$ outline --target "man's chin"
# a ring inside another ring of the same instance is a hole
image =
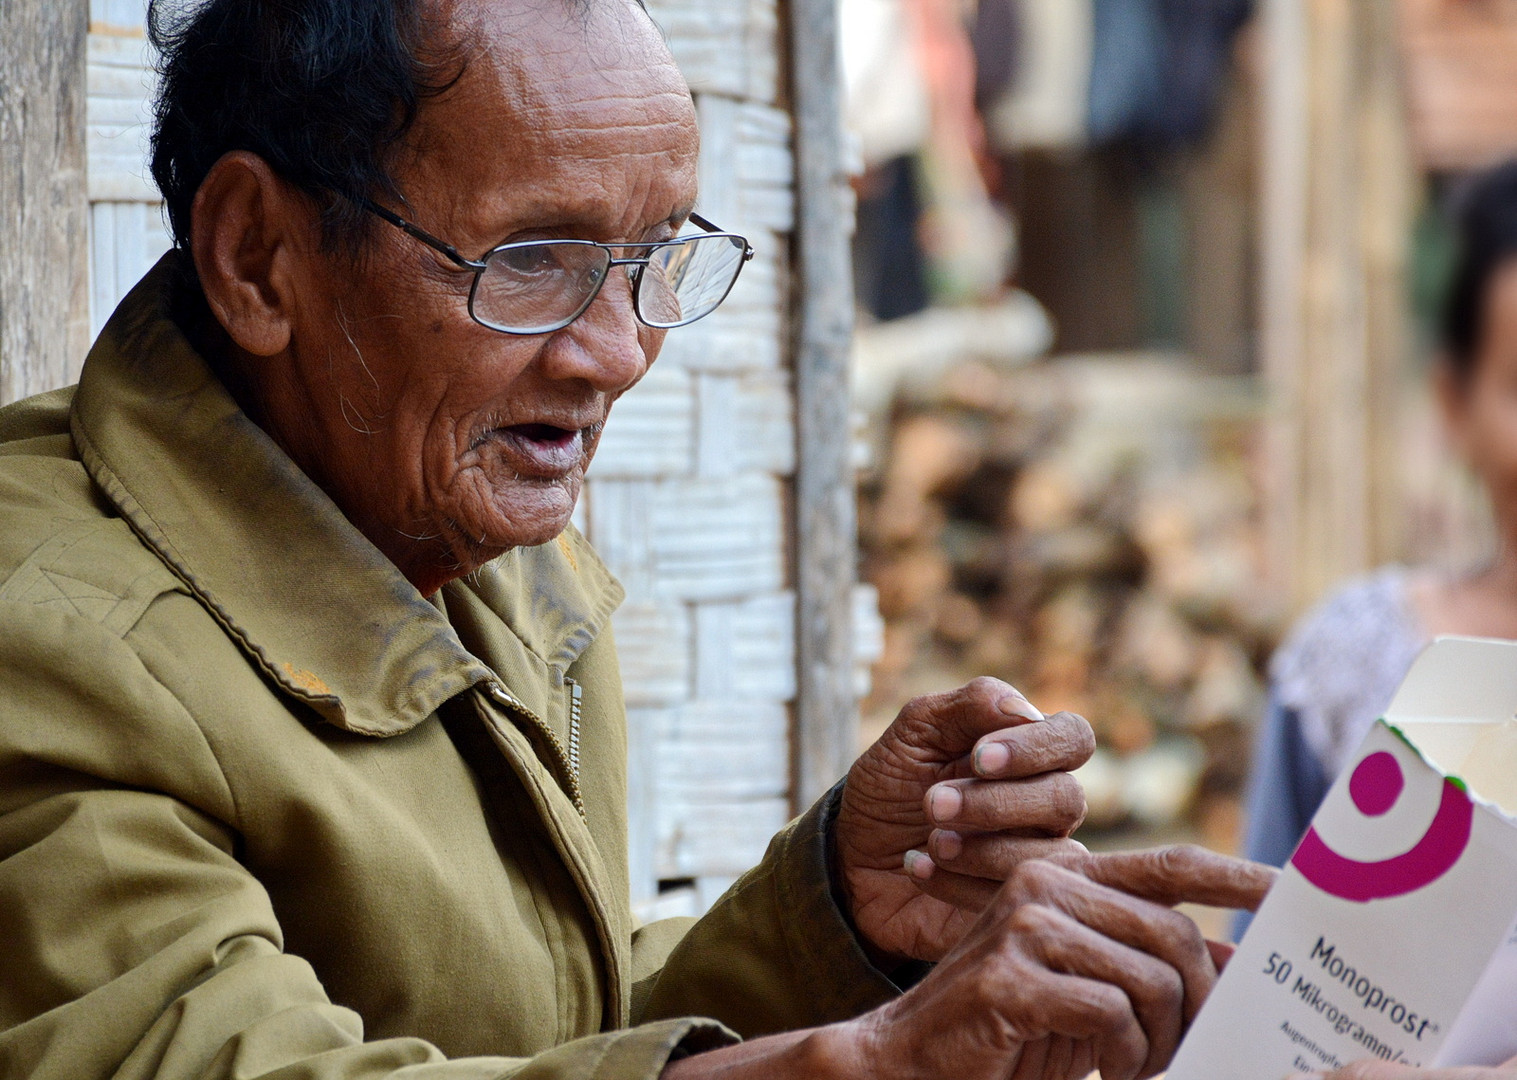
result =
[[[495,549],[497,554],[510,548],[538,546],[553,541],[569,526],[579,494],[579,486],[576,482],[571,488],[564,486],[551,491],[539,490],[531,493],[537,497],[517,503],[512,514],[496,516],[492,521],[482,522],[481,546]]]

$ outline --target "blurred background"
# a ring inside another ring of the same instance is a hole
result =
[[[1264,712],[1269,659],[1289,625],[1342,581],[1389,563],[1472,569],[1495,550],[1487,507],[1442,434],[1429,377],[1437,312],[1452,256],[1450,210],[1472,173],[1517,153],[1517,3],[1505,0],[840,0],[848,124],[856,165],[855,281],[860,322],[853,353],[864,460],[859,494],[863,577],[877,589],[886,631],[860,738],[871,741],[905,698],[989,673],[1014,683],[1045,712],[1069,708],[1092,720],[1101,748],[1081,774],[1091,807],[1082,838],[1101,847],[1185,838],[1236,851],[1253,733]]]

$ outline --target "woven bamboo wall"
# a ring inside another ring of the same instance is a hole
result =
[[[749,235],[757,254],[724,307],[700,324],[672,332],[658,365],[615,409],[579,510],[578,522],[627,587],[629,599],[614,621],[629,703],[632,894],[646,914],[699,911],[762,854],[769,837],[792,814],[792,706],[796,693],[793,517],[789,509],[796,454],[790,336],[791,279],[788,265],[795,215],[791,117],[781,104],[781,44],[775,0],[654,0],[650,5],[695,93],[703,135],[700,211],[724,227]],[[156,192],[143,175],[150,72],[142,34],[144,0],[91,0],[88,89],[92,323],[97,332],[118,301],[168,246]],[[855,620],[863,674],[881,636],[872,594],[860,593]]]

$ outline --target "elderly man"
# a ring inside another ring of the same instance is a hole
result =
[[[1008,686],[988,680],[910,705],[835,791],[775,838],[767,857],[701,920],[635,926],[626,894],[624,710],[607,619],[622,593],[568,520],[609,409],[653,363],[666,333],[718,305],[743,264],[747,244],[694,215],[697,136],[691,98],[655,27],[631,0],[214,0],[153,17],[165,67],[153,156],[178,246],[123,302],[88,358],[78,385],[0,411],[0,1075],[8,1078],[835,1077],[1137,1077],[1160,1069],[1215,978],[1221,953],[1168,905],[1183,899],[1247,906],[1268,886],[1265,870],[1191,850],[1096,858],[1068,840],[1084,802],[1066,771],[1091,752],[1091,731],[1075,716],[1044,717]]]

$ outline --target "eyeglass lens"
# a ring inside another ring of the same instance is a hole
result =
[[[550,241],[537,244],[509,245],[490,254],[476,284],[472,301],[474,316],[488,326],[516,333],[542,333],[558,329],[581,313],[593,298],[611,267],[611,253],[598,245],[572,241]],[[650,326],[665,328],[691,323],[714,310],[728,294],[744,262],[744,244],[731,236],[711,235],[684,238],[678,243],[653,249],[639,276],[634,296],[639,316]]]
[[[610,267],[611,253],[592,244],[557,242],[512,245],[491,252],[477,281],[472,302],[474,317],[498,329],[524,333],[549,332],[578,314],[594,296]]]
[[[711,312],[725,299],[743,265],[745,249],[743,243],[730,236],[710,235],[688,239],[681,243],[653,250],[639,283],[637,300],[639,313],[645,322],[654,327],[672,327],[694,321]]]

